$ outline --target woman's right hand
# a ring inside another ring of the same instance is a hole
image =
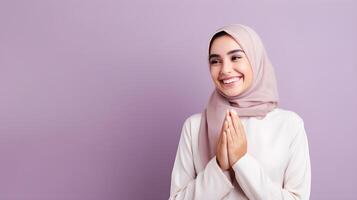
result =
[[[219,139],[217,145],[216,152],[216,156],[217,162],[221,169],[225,171],[228,170],[229,170],[230,167],[228,155],[227,136],[225,132],[225,131],[228,127],[227,115],[228,117],[229,115],[229,111],[227,111],[225,116],[223,125],[221,131]]]

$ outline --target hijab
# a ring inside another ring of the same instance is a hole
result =
[[[214,35],[222,31],[223,31],[229,35],[238,43],[245,53],[251,65],[253,73],[253,80],[252,85],[243,92],[236,96],[227,96],[217,88],[211,94],[207,105],[202,114],[199,131],[199,149],[201,160],[204,167],[216,154],[216,147],[227,109],[234,109],[240,118],[249,117],[255,117],[261,120],[271,111],[278,106],[278,100],[279,100],[276,80],[273,67],[268,57],[262,42],[257,33],[249,27],[241,24],[232,24],[223,27],[215,31],[212,36],[209,43],[210,43]]]

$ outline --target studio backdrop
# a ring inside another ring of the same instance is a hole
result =
[[[168,199],[172,169],[182,126],[185,119],[193,114],[202,112],[214,87],[208,69],[207,55],[208,41],[212,32],[221,26],[233,23],[245,24],[255,29],[261,37],[276,72],[281,108],[295,111],[303,118],[309,142],[312,171],[311,200],[337,199],[346,200],[356,199],[357,177],[357,144],[356,124],[357,103],[357,0],[306,0],[290,2],[280,0],[262,1],[223,1],[189,0],[173,1],[159,0],[155,1],[73,0],[52,1],[46,0],[0,0],[0,200],[117,200]]]

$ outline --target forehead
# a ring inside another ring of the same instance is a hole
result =
[[[229,51],[236,49],[240,49],[242,50],[241,46],[238,43],[233,37],[226,35],[225,35],[215,39],[212,43],[211,48],[211,54],[224,54]]]

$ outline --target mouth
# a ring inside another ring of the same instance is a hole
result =
[[[225,88],[231,88],[237,86],[235,85],[240,85],[241,81],[243,80],[243,76],[233,76],[235,77],[224,78],[226,79],[221,79],[220,82]]]

